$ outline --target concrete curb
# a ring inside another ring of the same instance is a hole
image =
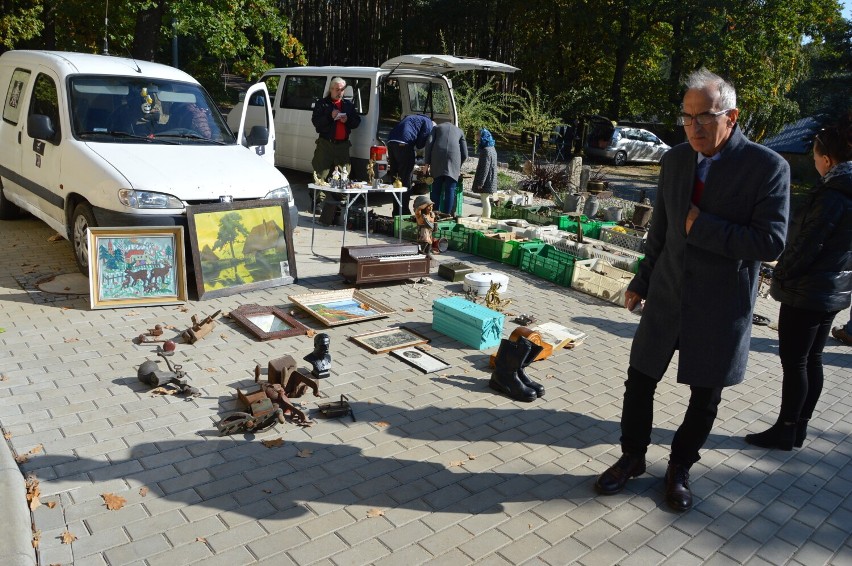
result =
[[[3,439],[0,443],[0,509],[3,513],[5,526],[3,534],[0,538],[0,562],[5,566],[33,566],[37,564],[35,550],[32,545],[32,521],[30,512],[26,502],[26,494],[25,481],[15,461],[7,441]]]

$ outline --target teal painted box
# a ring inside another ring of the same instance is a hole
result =
[[[432,328],[436,331],[451,337],[467,345],[480,350],[498,346],[501,340],[505,316],[500,313],[483,306],[459,297],[446,297],[433,300],[433,319]]]

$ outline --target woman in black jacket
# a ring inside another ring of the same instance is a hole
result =
[[[770,292],[772,297],[781,303],[779,318],[779,351],[783,373],[780,415],[772,427],[761,433],[746,435],[745,441],[756,446],[786,450],[803,446],[809,422],[823,387],[822,353],[834,318],[838,312],[849,308],[852,291],[852,112],[836,126],[821,130],[815,137],[813,150],[815,166],[822,178],[808,195],[808,200],[792,218],[786,247],[774,270]]]

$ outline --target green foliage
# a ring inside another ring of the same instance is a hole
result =
[[[508,168],[515,171],[519,171],[522,169],[525,159],[523,155],[519,153],[515,152],[510,152],[507,158],[507,162]]]
[[[463,85],[455,90],[455,95],[459,125],[463,129],[468,140],[473,140],[476,133],[482,128],[487,128],[494,134],[500,134],[505,127],[507,113],[505,96],[495,92],[491,84],[486,83],[477,88],[471,86]]]
[[[512,127],[519,132],[527,132],[535,134],[549,134],[561,122],[560,118],[552,114],[547,108],[544,100],[546,97],[542,95],[540,88],[536,86],[533,93],[525,87],[521,88],[522,95],[512,95],[514,106],[512,113],[513,120]]]
[[[9,49],[14,49],[19,42],[31,39],[39,35],[43,29],[43,24],[41,20],[42,12],[42,7],[38,1],[31,4],[27,2],[12,3],[18,8],[12,8],[11,12],[0,13],[0,46]]]
[[[517,188],[518,184],[515,178],[505,172],[497,171],[497,180],[498,190],[505,191],[511,190]]]

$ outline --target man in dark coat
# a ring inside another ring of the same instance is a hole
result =
[[[328,95],[314,103],[312,122],[318,135],[312,165],[318,179],[326,181],[331,171],[336,167],[350,169],[350,151],[351,143],[349,139],[352,130],[360,126],[361,118],[353,103],[343,97],[346,86],[346,81],[338,76],[331,80]],[[317,200],[322,201],[325,193],[320,193]]]
[[[401,205],[395,204],[395,215],[407,215],[411,213],[409,208],[411,199],[412,179],[416,157],[416,150],[424,148],[435,124],[428,116],[417,114],[412,114],[403,118],[390,132],[388,136],[388,176],[392,182],[398,177],[407,190],[402,194]]]
[[[646,246],[646,256],[625,294],[625,306],[631,311],[642,306],[642,317],[632,345],[621,419],[621,458],[594,483],[598,492],[606,495],[620,492],[629,479],[645,472],[645,454],[651,439],[654,393],[676,350],[680,351],[676,381],[690,386],[690,399],[684,418],[673,439],[665,480],[666,504],[681,512],[693,506],[687,476],[712,428],[723,388],[740,383],[745,375],[760,262],[775,260],[784,248],[789,204],[789,166],[779,155],[748,140],[737,127],[736,93],[732,85],[704,68],[689,75],[680,119],[689,141],[668,151],[662,159],[657,198]]]

